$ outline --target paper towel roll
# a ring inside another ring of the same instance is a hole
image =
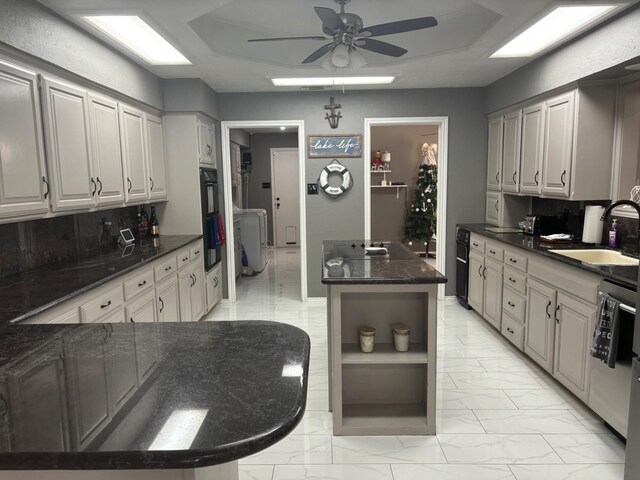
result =
[[[582,243],[600,244],[602,242],[603,228],[603,223],[600,219],[605,209],[604,207],[591,205],[586,207],[585,212],[584,224],[582,236]]]

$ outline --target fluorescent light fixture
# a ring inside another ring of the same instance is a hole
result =
[[[384,85],[393,83],[395,76],[370,76],[366,77],[310,77],[288,78],[272,78],[271,80],[274,86],[292,87],[299,86],[306,86],[310,87],[317,86],[341,86],[364,85]]]
[[[185,450],[190,448],[206,417],[208,410],[204,409],[187,409],[183,410],[175,410],[167,420],[149,448],[149,451]]]
[[[549,47],[608,13],[620,5],[578,5],[574,6],[562,6],[557,8],[494,53],[490,58],[521,57],[530,57]]]
[[[185,65],[192,63],[185,57],[146,22],[138,16],[132,15],[81,15],[80,17],[105,34],[150,64],[155,65]]]

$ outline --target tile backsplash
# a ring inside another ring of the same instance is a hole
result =
[[[0,279],[36,268],[80,260],[90,257],[103,249],[112,248],[115,243],[122,228],[134,228],[137,223],[137,207],[122,208],[97,212],[61,216],[53,218],[6,224],[0,224]]]

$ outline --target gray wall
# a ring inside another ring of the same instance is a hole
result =
[[[249,148],[251,145],[251,135],[243,129],[230,129],[230,141],[236,143],[242,148]]]
[[[249,204],[247,208],[258,208],[267,210],[268,240],[270,244],[273,244],[273,213],[271,197],[272,193],[272,189],[262,189],[262,182],[272,182],[271,175],[271,171],[270,148],[294,148],[298,146],[298,142],[297,133],[256,133],[251,136],[252,167],[249,175],[248,190]]]
[[[413,202],[419,168],[423,159],[421,147],[424,142],[438,143],[437,126],[396,125],[398,126],[378,126],[372,128],[372,150],[390,151],[391,155],[391,160],[390,168],[393,172],[387,175],[387,180],[396,181],[404,181],[410,188],[400,190],[400,194],[398,199],[395,189],[372,189],[371,200],[371,238],[378,240],[385,240],[402,241],[404,234],[404,229],[406,218],[406,207]],[[378,184],[383,177],[382,173],[371,174],[371,184]],[[436,135],[426,137],[421,135],[432,133]],[[423,247],[416,246],[416,250],[424,251]]]
[[[34,0],[0,0],[0,42],[13,48],[3,48],[10,54],[16,49],[26,53],[52,66],[50,70],[55,73],[59,68],[104,86],[159,109],[163,109],[163,99],[160,79],[150,72],[41,5]],[[29,60],[30,65],[37,63]]]
[[[422,116],[449,116],[449,154],[447,248],[446,272],[449,278],[447,294],[455,293],[455,224],[461,222],[484,222],[485,204],[486,148],[486,120],[483,113],[484,91],[481,87],[460,89],[430,89],[373,91],[319,92],[219,94],[221,119],[233,121],[301,119],[305,121],[306,134],[329,134],[363,133],[364,118]],[[364,219],[363,158],[339,160],[353,173],[354,187],[337,199],[332,199],[323,194],[306,197],[307,207],[308,292],[310,296],[325,296],[325,287],[320,283],[321,271],[320,256],[322,241],[329,239],[361,239],[364,232]],[[323,107],[332,95],[341,105],[342,117],[338,130],[331,130],[324,118],[325,112]],[[306,183],[316,183],[321,169],[331,160],[323,159],[306,159]]]
[[[590,34],[586,35],[559,49],[532,62],[489,85],[486,90],[485,112],[492,112],[576,81],[588,76],[640,56],[640,5],[631,9],[625,14],[607,23]]]
[[[162,81],[164,101],[164,108],[166,112],[201,112],[206,114],[215,119],[219,119],[218,94],[207,84],[200,79],[166,79]]]

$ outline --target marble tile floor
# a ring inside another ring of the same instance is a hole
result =
[[[503,338],[478,315],[459,306],[453,297],[439,303],[437,426],[437,436],[336,437],[332,436],[332,416],[327,410],[327,362],[326,307],[325,298],[300,302],[299,250],[270,248],[267,269],[256,277],[243,277],[238,280],[238,300],[236,304],[223,303],[213,310],[206,320],[257,320],[278,321],[298,326],[308,333],[312,342],[308,399],[305,417],[292,434],[274,446],[240,461],[241,480],[301,480],[305,479],[392,480],[539,480],[623,480],[624,446],[586,406]]]

